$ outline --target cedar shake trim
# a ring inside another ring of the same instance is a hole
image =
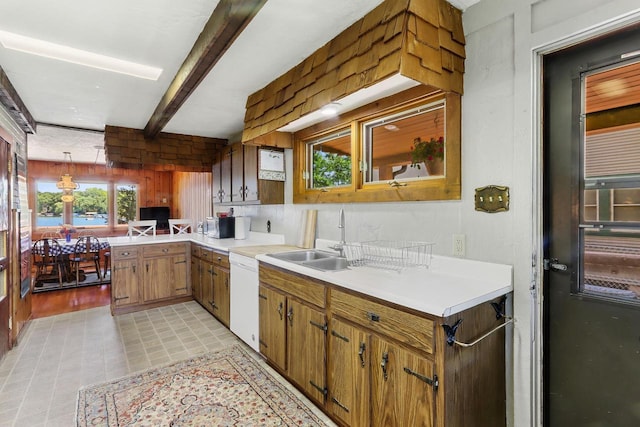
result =
[[[276,130],[325,105],[398,74],[437,90],[462,94],[465,52],[465,42],[462,24],[462,13],[445,0],[387,0],[297,65],[262,89],[249,96],[246,104],[245,125],[241,141],[246,142],[272,131]]]

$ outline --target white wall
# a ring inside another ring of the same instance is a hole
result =
[[[640,22],[640,3],[636,0],[482,0],[463,14],[467,54],[463,103],[462,176],[463,187],[461,201],[336,205],[291,205],[291,181],[287,182],[287,204],[283,206],[244,207],[242,213],[253,216],[252,230],[265,231],[267,218],[272,222],[272,232],[285,234],[287,243],[296,243],[295,230],[303,209],[318,209],[317,237],[339,240],[337,225],[339,207],[346,209],[347,241],[360,241],[376,239],[404,239],[436,242],[434,253],[452,255],[452,234],[466,234],[467,258],[510,264],[514,266],[514,318],[513,340],[508,347],[508,365],[509,425],[520,427],[539,423],[535,387],[539,382],[539,371],[531,373],[537,365],[532,357],[538,354],[531,320],[539,317],[539,305],[532,301],[530,289],[540,271],[532,266],[532,257],[540,252],[539,222],[541,205],[539,187],[538,95],[540,90],[536,49],[550,50],[633,21]],[[474,189],[490,184],[510,186],[511,203],[509,212],[491,214],[476,212],[473,205]],[[292,174],[290,154],[287,159],[288,177]]]

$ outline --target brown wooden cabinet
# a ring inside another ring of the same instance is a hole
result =
[[[190,288],[187,284],[187,243],[168,243],[162,244],[146,245],[143,250],[142,290],[144,302],[152,302],[173,297],[190,295]]]
[[[193,297],[208,311],[227,327],[229,327],[230,321],[230,275],[228,255],[203,246],[191,243],[191,254],[192,258],[191,265],[192,270],[191,275],[191,288],[197,290]]]
[[[214,184],[214,203],[227,204],[231,203],[236,204],[240,203],[253,204],[284,204],[284,182],[258,179],[258,147],[254,145],[245,145],[239,142],[230,145],[221,151],[212,169]]]
[[[326,301],[326,288],[321,284],[311,279],[305,281],[299,276],[276,269],[260,266],[260,277],[259,305],[260,313],[260,351],[273,365],[317,404],[324,406],[326,393],[326,335],[327,325],[325,309]]]
[[[140,300],[139,291],[140,289],[138,281],[139,276],[138,265],[138,251],[136,247],[118,247],[111,250],[112,255],[111,278],[111,305],[117,307],[124,307],[138,304]]]
[[[212,287],[213,291],[212,306],[213,310],[212,312],[215,317],[228,328],[230,327],[230,272],[229,268],[223,266],[218,263],[214,263],[212,268],[213,274]],[[229,257],[223,256],[228,260]]]
[[[201,251],[201,246],[196,244],[191,243],[191,292],[193,297],[198,303],[202,304],[202,287],[203,261],[200,255]]]
[[[191,299],[191,287],[189,286],[190,268],[188,261],[188,242],[136,245],[125,247],[116,247],[112,249],[112,301],[111,308],[112,314],[141,310]]]
[[[450,346],[443,325],[453,325],[459,320],[464,320],[464,333],[460,327],[455,338],[462,342],[472,342],[505,320],[496,318],[496,312],[490,303],[500,299],[484,303],[447,317],[438,317],[406,308],[306,276],[260,263],[260,351],[275,368],[317,404],[339,424],[346,426],[432,426],[437,427],[506,426],[505,384],[504,329],[499,329],[471,347]]]

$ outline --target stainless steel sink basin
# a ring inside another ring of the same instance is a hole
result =
[[[269,254],[269,256],[283,260],[294,262],[304,262],[313,260],[324,259],[334,257],[334,255],[326,252],[315,250],[305,250],[301,251],[295,251],[279,253]]]
[[[346,258],[334,256],[329,258],[313,260],[314,261],[303,262],[302,265],[317,269],[325,271],[334,271],[346,269],[348,266],[348,262]]]
[[[308,267],[326,271],[336,271],[346,269],[348,265],[347,259],[331,253],[319,250],[312,249],[308,250],[295,251],[267,254],[270,256],[282,260],[291,262]]]

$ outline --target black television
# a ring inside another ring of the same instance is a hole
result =
[[[140,220],[156,220],[157,224],[156,229],[168,229],[169,225],[168,221],[170,217],[170,211],[169,207],[140,207]]]

